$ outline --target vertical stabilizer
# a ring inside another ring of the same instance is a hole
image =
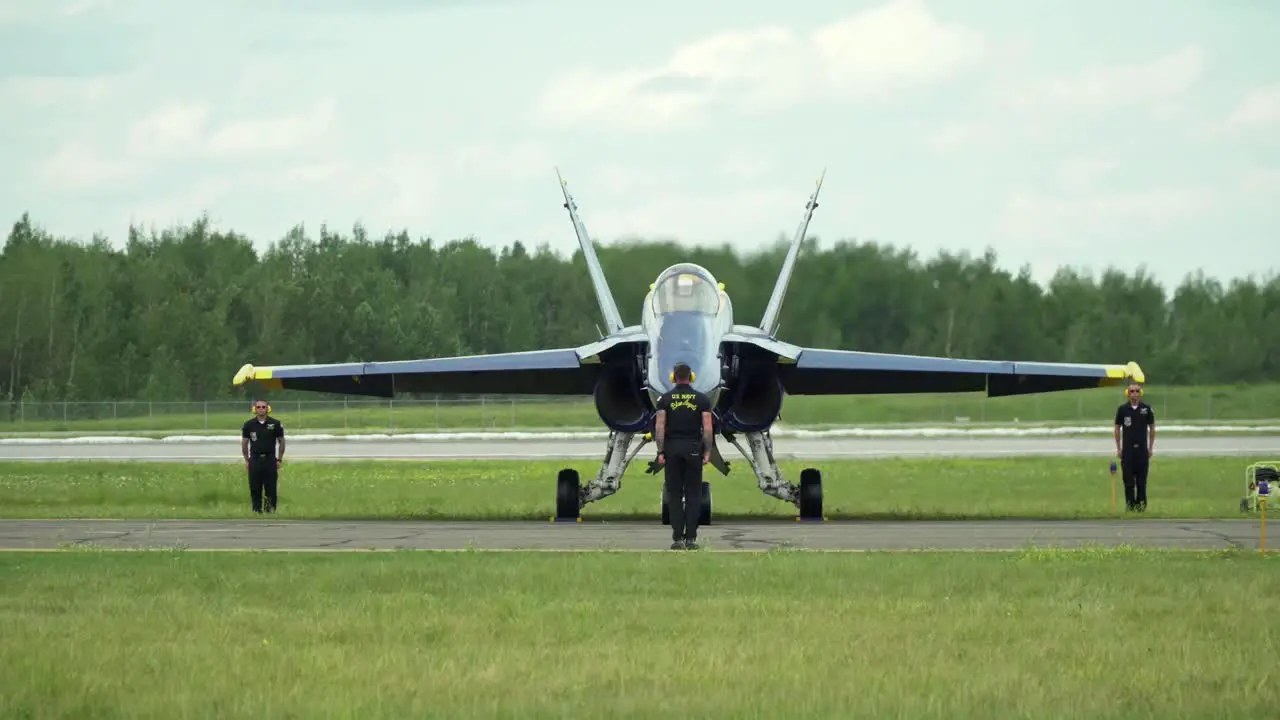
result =
[[[578,214],[576,203],[567,189],[567,185],[556,168],[556,174],[561,186],[564,199],[564,206],[568,212],[585,259],[595,294],[609,334],[622,330],[624,326],[615,301],[594,250],[593,244]]]
[[[798,228],[790,246],[774,288],[763,315],[760,328],[770,336],[775,334],[779,323],[780,313],[793,271],[798,253],[814,211],[818,206],[818,197],[825,175],[825,168],[817,181],[816,186],[805,207],[806,212]]]

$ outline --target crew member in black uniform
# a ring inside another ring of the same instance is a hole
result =
[[[1147,505],[1147,482],[1150,459],[1153,454],[1155,437],[1155,418],[1153,409],[1142,400],[1142,388],[1137,382],[1127,385],[1128,401],[1117,408],[1115,419],[1115,437],[1117,456],[1121,464],[1127,510],[1143,512]]]
[[[255,513],[274,512],[278,503],[277,487],[278,483],[278,471],[285,453],[284,427],[279,420],[269,415],[269,404],[264,400],[257,400],[254,404],[254,417],[246,421],[242,427],[242,454],[245,460],[249,483],[252,507]]]
[[[675,386],[659,398],[656,410],[654,438],[657,446],[659,464],[665,464],[665,489],[673,537],[672,549],[696,549],[697,528],[700,517],[703,466],[709,462],[713,439],[709,397],[691,387],[692,371],[686,363],[676,363],[672,376]]]

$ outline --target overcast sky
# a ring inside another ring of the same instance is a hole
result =
[[[443,239],[471,235],[488,244],[543,243],[569,251],[574,242],[554,174],[559,165],[594,236],[605,242],[636,235],[756,248],[794,230],[817,175],[826,167],[823,199],[809,232],[822,240],[873,239],[913,248],[920,254],[993,247],[1008,268],[1029,262],[1041,280],[1060,265],[1146,267],[1171,284],[1197,269],[1227,278],[1280,267],[1280,3],[1196,1],[810,0],[790,5],[772,0],[652,0],[635,4],[581,0],[2,0],[0,7],[0,217],[8,225],[25,210],[56,235],[123,237],[130,222],[162,227],[207,213],[220,225],[271,243],[296,224],[400,230]]]

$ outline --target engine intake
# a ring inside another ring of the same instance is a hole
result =
[[[636,373],[627,365],[611,364],[603,367],[593,391],[593,398],[597,412],[602,421],[612,430],[620,432],[638,432],[648,430],[653,412],[653,407]]]
[[[738,432],[758,432],[769,428],[777,418],[782,406],[784,393],[782,384],[773,367],[763,366],[752,368],[744,368],[732,382],[731,390],[723,404],[722,422],[726,429]]]

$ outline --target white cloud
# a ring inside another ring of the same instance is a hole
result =
[[[91,143],[78,139],[65,143],[38,165],[37,172],[43,181],[66,188],[85,189],[109,185],[128,177],[135,177],[166,163],[296,152],[322,146],[328,139],[334,123],[334,102],[327,98],[302,112],[251,118],[226,123],[218,127],[210,127],[211,106],[206,103],[177,100],[166,103],[127,130],[123,141],[108,134]],[[314,181],[320,174],[313,164],[308,171],[293,167],[283,171],[296,179],[302,171]]]
[[[948,119],[924,135],[924,144],[935,151],[945,153],[982,146],[1008,149],[1012,140],[1039,142],[1049,140],[1062,130],[1092,111],[1126,107],[1139,109],[1150,120],[1161,123],[1177,121],[1187,115],[1181,100],[1202,77],[1205,66],[1205,52],[1197,46],[1188,46],[1145,62],[1105,65],[1089,65],[1072,74],[994,83],[976,118],[960,120]],[[1011,120],[1009,110],[1036,116],[1034,121]]]
[[[1075,110],[1119,107],[1138,104],[1163,113],[1173,112],[1167,102],[1186,94],[1202,76],[1205,66],[1205,53],[1199,46],[1188,46],[1148,62],[1106,66],[1092,65],[1074,74],[1045,79],[1026,85],[1011,98],[1010,104],[1019,109],[1035,111]]]
[[[812,40],[819,53],[829,86],[835,92],[860,96],[890,92],[901,87],[939,82],[982,60],[987,52],[987,42],[982,34],[967,28],[945,25],[930,14],[919,0],[896,0],[887,5],[840,20],[813,33]]]
[[[208,104],[174,101],[164,105],[138,122],[131,130],[127,146],[129,154],[145,156],[187,157],[194,154],[203,141],[210,110]]]
[[[1280,84],[1254,89],[1237,106],[1229,116],[1227,122],[1228,129],[1244,129],[1261,127],[1280,130]]]
[[[1116,168],[1119,164],[1110,159],[1090,157],[1079,157],[1066,160],[1059,167],[1057,177],[1062,184],[1073,189],[1083,189],[1089,187],[1093,182]]]
[[[105,102],[118,92],[122,83],[118,77],[102,76],[82,78],[29,76],[0,77],[0,105],[10,120],[14,114],[30,109],[46,109],[55,105],[65,110],[93,103]]]
[[[931,84],[965,70],[984,58],[988,48],[984,37],[975,31],[942,24],[917,0],[893,0],[889,4],[841,19],[802,37],[788,27],[770,26],[723,32],[679,48],[661,66],[610,71],[575,69],[554,82],[544,95],[538,109],[544,119],[562,123],[604,123],[634,129],[662,126],[687,120],[700,110],[729,105],[752,109],[781,107],[818,95],[858,98],[874,97],[912,86]]]
[[[73,17],[88,13],[95,11],[103,11],[112,9],[115,3],[110,2],[107,0],[75,0],[61,8],[59,14],[64,17]]]
[[[61,147],[54,154],[38,164],[35,171],[38,179],[47,185],[68,190],[91,190],[113,185],[133,177],[136,168],[129,160],[105,156],[90,144],[80,140],[72,140]]]
[[[533,142],[516,142],[511,144],[491,143],[467,143],[453,147],[450,153],[451,164],[454,172],[507,180],[545,179],[550,184],[554,179],[554,168],[557,163],[551,152],[545,145]]]
[[[1021,240],[1046,241],[1051,237],[1070,238],[1076,242],[1098,233],[1108,234],[1133,228],[1149,229],[1172,224],[1205,213],[1214,207],[1214,194],[1208,190],[1181,188],[1154,188],[1147,190],[1125,192],[1062,194],[1046,194],[1015,190],[1011,194],[1003,212],[997,222],[997,230],[1008,237]]]
[[[1248,193],[1262,193],[1269,194],[1280,191],[1280,168],[1258,168],[1245,172],[1240,183],[1241,188]]]
[[[333,129],[335,113],[335,102],[331,97],[320,101],[308,110],[269,117],[251,118],[227,124],[208,136],[206,150],[211,155],[240,155],[287,152],[320,145]]]

